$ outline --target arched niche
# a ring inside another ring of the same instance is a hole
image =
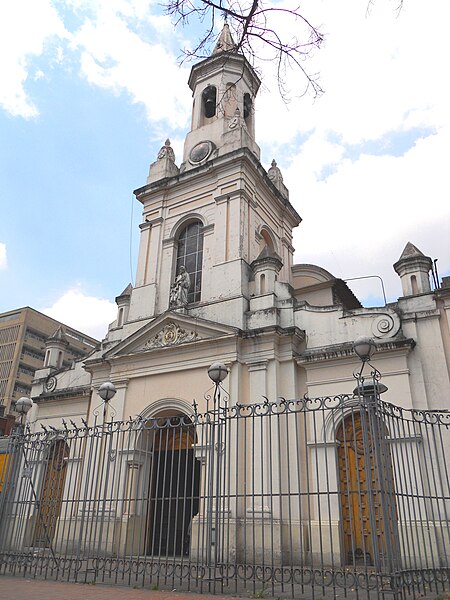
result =
[[[277,247],[275,234],[273,232],[266,224],[260,227],[258,232],[259,236],[259,240],[260,252],[264,250],[265,246],[269,249],[271,253],[277,253]]]

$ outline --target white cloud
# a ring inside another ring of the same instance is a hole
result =
[[[327,268],[337,276],[344,278],[370,274],[382,275],[387,287],[388,296],[393,297],[400,294],[399,280],[391,265],[398,259],[407,241],[414,243],[427,255],[439,257],[441,273],[450,269],[450,258],[448,254],[448,231],[450,223],[450,208],[447,191],[446,159],[450,145],[450,127],[439,129],[435,134],[420,139],[402,156],[378,156],[362,154],[354,160],[343,158],[336,164],[335,157],[340,155],[338,149],[331,152],[328,159],[334,166],[334,172],[320,182],[317,173],[317,164],[323,167],[320,158],[315,161],[315,148],[321,148],[320,142],[306,143],[284,174],[291,191],[292,200],[304,221],[295,234],[296,262],[313,262]]]
[[[333,0],[305,0],[302,4],[302,12],[325,33],[324,46],[303,64],[310,73],[319,72],[325,94],[314,102],[308,96],[296,99],[295,94],[301,92],[303,81],[299,72],[292,71],[288,80],[293,98],[289,106],[284,106],[276,91],[276,84],[269,65],[264,64],[264,81],[271,93],[263,92],[257,105],[259,123],[266,126],[258,128],[258,139],[264,143],[278,143],[293,140],[299,132],[307,132],[317,127],[325,131],[336,131],[346,143],[359,143],[371,139],[378,139],[390,131],[419,126],[443,125],[448,122],[448,107],[450,100],[450,88],[445,72],[445,57],[450,51],[450,40],[446,31],[450,15],[450,4],[445,0],[435,0],[424,12],[422,0],[408,0],[399,15],[395,12],[396,2],[375,2],[371,13],[366,16],[367,3],[356,0],[348,0],[343,11],[342,4]]]
[[[79,289],[74,288],[67,291],[55,301],[53,305],[47,308],[39,309],[44,313],[59,321],[96,338],[101,339],[106,335],[108,324],[113,321],[116,315],[117,309],[116,305],[108,300],[87,295]]]
[[[181,93],[186,89],[187,71],[178,66],[175,56],[159,43],[147,43],[136,33],[129,28],[126,22],[119,17],[109,13],[99,16],[94,20],[87,20],[74,37],[73,46],[81,50],[81,73],[91,83],[118,93],[126,91],[135,103],[142,103],[145,107],[149,121],[167,120],[173,128],[186,126],[189,110],[189,98],[187,94]]]
[[[72,68],[74,58],[80,61],[80,75],[93,84],[116,93],[127,92],[134,103],[142,103],[145,107],[149,121],[155,122],[164,120],[173,128],[186,127],[189,111],[189,96],[184,93],[188,69],[180,69],[176,58],[183,43],[181,36],[183,32],[175,33],[169,17],[151,13],[151,9],[160,11],[159,3],[140,0],[64,0],[54,4],[51,0],[15,0],[0,4],[0,50],[2,57],[0,64],[0,106],[12,115],[28,118],[37,116],[40,110],[27,91],[27,82],[45,79],[46,70],[53,67]],[[145,40],[150,34],[151,40]]]
[[[38,109],[26,91],[26,82],[30,75],[30,64],[33,59],[44,52],[46,43],[53,37],[66,38],[68,34],[55,8],[50,0],[16,0],[12,2],[0,2],[0,54],[2,58],[0,62],[0,106],[12,115],[28,118],[38,115]]]
[[[0,242],[0,270],[8,268],[7,267],[7,257],[6,244]]]

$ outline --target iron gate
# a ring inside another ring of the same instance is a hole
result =
[[[449,412],[407,410],[381,401],[378,394],[268,401],[252,405],[230,405],[219,399],[207,413],[169,414],[155,418],[74,426],[18,434],[11,436],[0,496],[0,572],[58,579],[125,583],[131,585],[199,591],[265,594],[280,597],[361,595],[399,597],[439,593],[449,588],[450,494],[447,462],[450,455]]]

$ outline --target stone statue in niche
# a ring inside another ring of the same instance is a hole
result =
[[[165,144],[160,150],[157,156],[157,159],[160,160],[167,158],[174,162],[175,162],[175,156],[174,151],[170,144],[171,144],[169,139],[165,140]]]
[[[280,170],[275,160],[273,158],[271,165],[271,166],[268,171],[268,176],[271,181],[278,187],[279,184],[283,182],[283,178]]]
[[[170,294],[170,307],[182,307],[187,305],[188,292],[190,287],[190,277],[185,267],[181,265],[177,276],[174,282],[171,287]]]

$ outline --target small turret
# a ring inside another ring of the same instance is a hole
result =
[[[262,295],[268,293],[274,293],[275,289],[275,283],[283,264],[280,257],[272,250],[267,245],[265,247],[257,258],[252,262],[251,267],[253,271],[255,279],[255,287],[256,295]]]
[[[125,322],[127,321],[131,297],[131,295],[133,288],[130,282],[120,295],[115,298],[116,303],[118,307],[117,320],[117,327],[122,327]]]
[[[53,335],[49,337],[45,344],[46,348],[46,351],[44,363],[44,368],[51,368],[58,369],[62,367],[66,350],[69,345],[63,327],[60,325]]]
[[[431,288],[429,278],[429,272],[432,267],[432,259],[426,256],[415,246],[409,241],[405,247],[398,261],[392,266],[400,277],[402,285],[403,296],[408,296],[431,292]]]

